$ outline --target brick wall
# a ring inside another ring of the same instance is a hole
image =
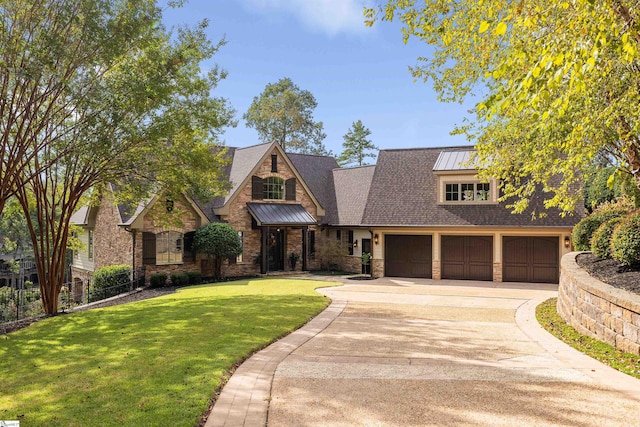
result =
[[[605,342],[624,351],[640,355],[640,296],[608,285],[592,277],[576,264],[575,258],[580,253],[574,252],[562,256],[557,310],[561,317],[579,332]]]
[[[118,226],[121,220],[118,209],[112,202],[111,197],[107,194],[102,198],[100,206],[96,213],[94,232],[94,269],[96,270],[103,266],[125,264],[132,267],[133,262],[132,258],[133,254],[132,237],[131,233]]]
[[[244,262],[228,265],[226,262],[223,266],[223,275],[230,277],[248,275],[255,275],[260,273],[260,264],[255,261],[261,254],[261,229],[252,229],[251,217],[245,204],[252,201],[252,184],[250,178],[243,187],[237,190],[237,194],[230,203],[228,215],[223,215],[221,219],[227,222],[238,231],[243,232],[244,248]],[[276,148],[265,157],[266,161],[257,168],[254,175],[264,178],[275,176],[286,180],[295,176]],[[286,232],[285,255],[285,271],[290,271],[289,254],[293,252],[302,255],[302,229],[295,229],[285,226]],[[280,203],[301,204],[318,221],[317,209],[311,198],[299,180],[296,184],[296,201],[279,200],[275,201],[261,200],[255,201],[262,203]],[[279,172],[271,172],[271,154],[278,154],[277,168]],[[296,271],[302,271],[302,258],[296,264]],[[308,268],[312,269],[317,263],[313,260],[309,260]],[[317,230],[316,226],[310,226],[309,230]],[[317,237],[319,232],[315,231]],[[318,247],[318,240],[315,246]]]
[[[135,230],[135,268],[143,266],[143,232],[148,232],[156,234],[169,230],[185,233],[197,230],[201,225],[200,217],[186,200],[178,200],[174,202],[173,211],[180,221],[167,225],[158,220],[161,210],[167,209],[165,203],[159,201],[146,213],[143,219],[143,230]],[[163,273],[169,275],[177,273],[192,272],[200,272],[201,261],[202,257],[198,256],[195,262],[184,262],[180,264],[169,264],[157,265],[145,264],[145,276],[147,280],[152,274]]]

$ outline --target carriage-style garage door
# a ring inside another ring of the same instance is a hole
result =
[[[493,238],[490,236],[441,236],[441,275],[442,279],[485,280],[492,280],[493,276]]]
[[[432,240],[431,236],[425,235],[385,235],[385,276],[396,277],[432,278]]]
[[[559,237],[508,236],[504,236],[502,252],[503,254],[503,281],[546,283],[558,283],[559,277]]]

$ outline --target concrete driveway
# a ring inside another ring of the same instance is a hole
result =
[[[588,426],[640,426],[640,381],[614,371],[560,343],[540,328],[535,319],[534,309],[538,303],[557,294],[555,285],[507,284],[462,281],[394,280],[385,278],[367,282],[352,282],[343,286],[319,290],[333,300],[332,306],[304,328],[257,354],[236,372],[218,400],[206,425],[291,426],[539,426],[543,425]]]

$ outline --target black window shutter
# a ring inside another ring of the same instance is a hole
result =
[[[296,199],[296,178],[290,178],[285,181],[285,190],[286,200],[291,200],[295,201]]]
[[[309,233],[309,253],[313,255],[314,253],[315,255],[315,232],[314,230],[310,230]]]
[[[195,251],[193,245],[194,241],[195,231],[191,231],[193,232],[188,232],[184,234],[184,245],[183,262],[195,262]]]
[[[262,200],[264,191],[263,184],[263,179],[257,176],[252,176],[252,199],[255,200]]]
[[[349,230],[348,233],[348,251],[349,255],[353,255],[354,253],[353,240],[354,234],[353,230]]]
[[[156,265],[156,235],[152,233],[143,232],[143,265]]]

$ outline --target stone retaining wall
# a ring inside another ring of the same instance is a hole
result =
[[[610,286],[592,277],[576,263],[576,257],[580,252],[573,252],[562,256],[557,310],[560,316],[579,332],[607,343],[629,353],[640,354],[640,295]]]

